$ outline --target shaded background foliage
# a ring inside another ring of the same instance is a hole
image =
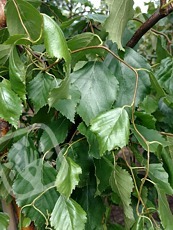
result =
[[[173,174],[172,170],[173,158],[173,144],[172,123],[173,105],[172,52],[172,1],[161,1],[157,4],[148,3],[148,10],[147,14],[142,14],[139,8],[133,11],[133,1],[129,0],[117,1],[102,1],[101,9],[95,9],[89,1],[58,1],[8,0],[5,9],[7,27],[3,27],[0,31],[0,73],[1,77],[0,86],[0,126],[1,134],[0,143],[1,159],[0,170],[1,174],[0,187],[0,194],[2,202],[2,211],[0,215],[0,223],[4,230],[11,223],[10,229],[42,229],[171,229],[173,221],[172,213],[169,206],[173,193]],[[14,207],[20,208],[18,218],[14,217],[13,212]],[[136,30],[141,38],[139,42],[135,42]],[[149,31],[143,35],[143,31],[148,26]],[[158,24],[152,24],[153,16]]]

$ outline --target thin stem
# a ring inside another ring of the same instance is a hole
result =
[[[173,134],[172,133],[160,132],[161,136],[162,135],[173,137]]]
[[[146,171],[145,175],[141,181],[141,186],[140,184],[139,193],[141,199],[141,195],[142,193],[143,187],[147,179],[149,173],[149,169],[150,155],[150,150],[148,142],[147,141],[145,142],[147,145],[147,158]],[[138,204],[137,202],[136,210],[139,210],[140,199],[138,199]]]
[[[114,55],[114,57],[125,65],[134,72],[135,72],[136,75],[137,71],[134,69],[136,68],[134,68],[127,63],[112,51],[107,47],[102,45],[98,45],[100,46],[92,46],[84,47],[70,52],[72,53],[72,54],[86,50],[91,49],[103,49],[112,54],[113,57]]]
[[[44,66],[45,66],[45,65],[44,61],[40,58],[39,57],[39,56],[34,53],[31,49],[25,46],[25,49],[33,56]]]
[[[18,16],[23,27],[28,37],[30,38],[29,32],[28,31],[23,22],[22,17],[21,19],[21,14],[20,13],[16,2],[14,1],[16,0],[13,1],[17,11],[18,15]]]
[[[68,152],[69,149],[73,147],[72,146],[80,141],[85,139],[85,137],[83,137],[81,138],[76,141],[72,143],[69,143],[69,145],[66,150],[64,154],[64,156],[66,156]]]
[[[19,228],[21,229],[22,228],[21,223],[22,225],[21,216],[22,210],[27,207],[30,207],[31,206],[36,210],[43,216],[45,220],[47,225],[49,225],[47,223],[48,221],[44,213],[39,209],[35,206],[35,202],[45,193],[51,189],[57,187],[54,185],[50,187],[45,190],[41,193],[29,204],[23,206],[20,211],[20,215]]]
[[[136,209],[138,215],[139,213],[139,207],[140,201],[145,208],[145,205],[143,201],[142,200],[141,195],[143,187],[144,184],[148,176],[149,172],[149,165],[150,157],[149,144],[142,134],[139,132],[135,124],[134,111],[135,113],[135,102],[137,93],[138,81],[139,80],[138,71],[123,60],[117,55],[108,48],[104,46],[90,46],[88,47],[84,47],[77,50],[71,52],[72,54],[83,51],[89,49],[99,49],[97,48],[103,49],[112,54],[112,56],[116,58],[118,60],[125,65],[135,73],[136,80],[134,94],[133,99],[131,104],[132,110],[132,123],[134,127],[135,130],[142,139],[146,144],[147,148],[147,160],[146,173],[141,183],[139,190],[138,197],[138,201]],[[133,173],[132,174],[133,176]]]
[[[124,159],[126,163],[126,164],[128,167],[131,173],[133,179],[134,185],[138,196],[138,200],[139,198],[141,202],[144,207],[145,207],[145,205],[140,195],[140,192],[139,192],[135,177],[133,172],[132,167],[131,167],[126,159],[126,157],[124,153],[124,150],[122,151]],[[139,211],[137,208],[136,210],[138,217],[140,214],[139,215]]]
[[[160,7],[162,8],[160,9],[164,9],[167,8],[172,2],[173,4],[173,0],[171,0],[167,3],[166,3]]]
[[[46,71],[50,69],[59,63],[60,59],[58,59],[58,60],[51,64],[47,67],[43,70]]]
[[[152,229],[154,229],[153,223],[152,222],[150,218],[146,216],[142,216],[140,217],[146,219],[150,222]]]
[[[76,131],[72,134],[72,136],[69,141],[69,144],[73,142],[72,141],[75,136],[78,132],[78,130],[74,130]]]
[[[130,69],[135,73],[136,80],[134,94],[133,99],[131,105],[132,108],[135,104],[135,100],[137,92],[138,82],[138,73],[136,69],[131,66],[117,55],[107,47],[103,46],[104,45],[100,45],[98,46],[92,46],[84,47],[70,52],[72,53],[72,54],[86,50],[91,49],[103,49],[110,53],[110,54],[126,66]]]
[[[172,43],[168,36],[165,34],[152,28],[149,30],[154,33],[162,36],[165,37],[166,41],[167,39],[168,44],[171,44]],[[138,18],[134,18],[133,20],[141,23],[141,24],[145,23],[143,22],[139,19]]]

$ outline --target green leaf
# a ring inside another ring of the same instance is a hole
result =
[[[3,80],[0,84],[0,109],[1,107],[0,113],[0,117],[4,119],[9,122],[9,123],[15,127],[17,127],[20,115],[22,114],[22,106],[21,102],[19,98],[12,90],[10,84],[8,80]]]
[[[34,7],[26,1],[22,0],[10,0],[7,2],[6,9],[7,25],[10,35],[26,34],[27,35],[27,39],[31,40],[33,42],[39,39],[41,35],[42,29],[42,17],[35,7]]]
[[[96,14],[88,14],[87,13],[86,18],[93,20],[93,21],[101,23],[101,24],[105,22],[105,20],[109,17],[106,15],[102,14],[98,14],[94,13]]]
[[[102,154],[107,150],[109,151],[113,149],[118,147],[120,148],[124,147],[128,143],[129,135],[129,118],[127,113],[125,109],[123,108],[116,108],[100,115],[94,119],[91,123],[91,131],[92,131],[98,135],[98,139],[101,153]]]
[[[157,185],[157,187],[165,193],[171,195],[173,194],[173,190],[168,181],[168,175],[164,168],[163,167],[161,163],[154,163],[149,165],[149,176],[152,181]]]
[[[89,127],[88,127],[83,123],[81,123],[78,127],[79,132],[85,136],[86,136],[87,140],[89,144],[89,150],[88,154],[93,157],[97,159],[101,158],[100,157],[100,154],[99,145],[96,134],[92,132],[91,131]]]
[[[59,59],[63,59],[62,58],[66,61],[67,69],[67,73],[69,70],[69,66],[71,59],[67,44],[63,33],[61,29],[55,21],[48,16],[44,14],[43,13],[44,29],[44,42],[46,49],[47,52],[50,57],[55,57]]]
[[[74,123],[74,121],[76,110],[77,104],[79,103],[80,99],[80,93],[76,88],[75,86],[70,85],[69,88],[69,99],[60,99],[52,105],[57,111],[60,111],[63,116],[67,117],[70,121]],[[53,97],[52,100],[54,100]],[[56,94],[55,97],[56,99]]]
[[[162,98],[159,102],[158,107],[160,114],[159,113],[156,115],[159,115],[157,119],[157,120],[162,122],[162,127],[160,128],[169,132],[172,132],[173,124],[173,120],[171,119],[170,119],[173,115],[173,108],[170,108],[173,106],[170,106],[168,101],[164,100],[164,98]],[[163,126],[164,128],[164,129],[162,128]]]
[[[90,170],[92,166],[93,168],[93,163],[92,159],[88,154],[88,144],[85,139],[80,141],[75,143],[73,143],[73,147],[68,150],[68,155],[74,162],[80,166],[82,170],[82,174],[79,175],[80,180],[78,186],[76,186],[80,188],[85,186],[88,185],[88,184],[90,180]]]
[[[160,64],[160,68],[157,70],[155,76],[156,74],[159,83],[161,87],[165,89],[166,91],[172,95],[173,95],[173,67],[172,63],[173,61],[172,57],[166,57],[168,58],[163,59]]]
[[[83,173],[82,172],[81,167],[74,162],[71,158],[67,157],[62,157],[61,160],[61,164],[56,180],[55,184],[57,189],[60,194],[65,196],[65,197],[69,198],[73,190],[79,182],[79,174]]]
[[[51,17],[53,17],[57,20],[55,21],[62,22],[63,25],[63,21],[64,22],[68,20],[67,16],[64,16],[62,10],[63,9],[58,9],[62,7],[58,6],[58,4],[54,5],[55,4],[41,4],[41,8],[40,6],[41,10],[40,11]]]
[[[56,88],[52,89],[52,91],[50,93],[48,100],[49,106],[52,107],[62,99],[71,99],[70,92],[70,81],[68,77],[65,78],[65,79],[61,81],[60,85]]]
[[[10,149],[8,153],[8,160],[13,163],[13,166],[15,170],[19,173],[29,164],[38,159],[38,153],[31,138],[27,136],[22,137],[20,140],[13,144],[13,145]]]
[[[129,225],[133,225],[132,224],[134,221],[133,210],[130,204],[131,204],[131,194],[133,190],[133,186],[134,187],[132,179],[128,172],[117,165],[115,167],[114,173],[113,171],[110,180],[110,184],[112,188],[113,191],[118,194],[121,200],[126,218],[129,220]]]
[[[13,46],[12,45],[8,45],[0,44],[0,63],[1,65],[5,64],[8,59],[13,48]]]
[[[116,76],[118,79],[119,74],[121,77],[122,73],[121,68],[121,64],[117,59],[112,56],[112,54],[108,53],[105,58],[104,60],[104,64],[108,67],[112,74]],[[118,51],[116,43],[111,42],[113,41],[108,41],[107,44],[108,45],[110,50],[116,54],[118,55]]]
[[[162,189],[161,189],[156,186],[158,194],[158,210],[159,216],[161,220],[161,223],[164,229],[168,230],[172,230],[173,215],[172,214],[168,203],[167,198],[165,194]]]
[[[16,35],[11,35],[4,43],[4,44],[9,45],[22,45],[20,44],[25,45],[29,45],[30,43],[29,39],[28,41],[27,39],[27,35],[23,34],[22,35],[20,34],[14,34]]]
[[[134,95],[135,84],[136,82],[136,77],[133,71],[126,66],[122,63],[121,62],[120,67],[117,66],[114,74],[117,78],[119,82],[119,91],[117,97],[116,105],[117,107],[121,107],[125,105],[131,105]],[[135,105],[137,106],[146,96],[149,92],[150,87],[150,83],[149,74],[145,71],[139,71],[138,74],[139,76],[138,81],[137,94],[135,100]],[[143,68],[149,70],[150,68],[149,64],[148,63],[139,53],[132,49],[128,48],[127,48],[124,56],[124,60],[131,66],[135,68]]]
[[[106,0],[110,12],[109,16],[106,20],[104,27],[109,34],[109,39],[117,43],[119,49],[124,50],[121,42],[123,33],[129,19],[132,19],[133,15],[133,0],[118,0],[120,1],[114,0]]]
[[[161,83],[160,85],[158,81],[156,78],[153,73],[150,72],[149,77],[150,75],[151,86],[153,87],[157,94],[158,98],[160,98],[166,96],[166,93],[165,93],[163,88]]]
[[[36,8],[40,6],[41,2],[41,0],[27,0],[27,2],[28,2],[34,6],[35,8],[36,6]]]
[[[78,15],[73,17],[73,18],[68,19],[68,17],[64,18],[65,17],[64,15],[59,15],[61,14],[58,12],[58,15],[61,17],[57,18],[61,20],[59,21],[62,21],[61,26],[62,30],[63,30],[70,27],[75,21],[79,21],[81,19],[82,15]],[[62,14],[62,12],[58,9],[61,13]],[[57,7],[56,10],[57,12]],[[63,17],[63,18],[59,18],[62,17]]]
[[[46,105],[48,103],[48,99],[50,91],[57,85],[56,81],[54,77],[45,72],[40,72],[29,84],[27,88],[29,98],[30,98],[34,105],[35,111],[37,113],[39,109]],[[39,97],[39,101],[38,99]]]
[[[147,142],[151,142],[152,143],[147,143],[149,144],[149,148],[150,152],[156,152],[157,149],[159,145],[165,146],[164,147],[168,145],[168,143],[157,130],[149,129],[143,126],[137,125],[136,126],[138,133],[132,126],[131,129],[132,131],[142,147],[146,150],[148,150],[147,144],[146,144],[139,134],[139,133],[144,137]]]
[[[45,153],[46,152],[54,147],[55,147],[59,144],[63,143],[68,133],[69,123],[70,123],[66,118],[62,117],[63,118],[57,118],[59,119],[55,121],[50,123],[49,126],[49,127],[51,130],[51,135],[45,130],[42,135],[39,142],[39,147],[40,151]],[[52,140],[52,135],[54,135],[56,139],[56,140],[54,143]]]
[[[171,155],[172,147],[173,146],[169,146],[169,148],[163,148],[161,152],[161,157],[163,161],[163,165],[165,169],[169,176],[169,178],[168,179],[171,186],[173,189],[173,169],[172,171],[173,159]]]
[[[1,28],[0,31],[0,44],[1,44],[5,42],[8,38],[9,36],[8,29],[6,28]],[[0,45],[0,46],[1,46],[2,45]]]
[[[0,212],[0,222],[1,230],[7,230],[7,228],[9,224],[9,220],[10,220],[8,215],[4,213]]]
[[[55,179],[57,174],[56,170],[47,163],[44,163],[42,159],[39,159],[29,164],[18,175],[13,185],[13,191],[15,195],[18,206],[21,207],[28,205],[22,211],[25,215],[31,219],[39,229],[45,229],[45,219],[41,212],[45,215],[46,219],[52,211],[58,198],[57,192],[54,186]],[[36,209],[34,208],[32,203],[35,198],[34,206],[35,204]]]
[[[13,90],[19,95],[21,99],[25,100],[26,98],[25,93],[26,95],[26,85],[25,87],[26,81],[26,72],[25,67],[18,54],[16,49],[15,47],[11,53],[9,60],[9,73],[11,85]]]
[[[71,39],[67,42],[67,44],[70,50],[76,50],[84,47],[97,45],[101,45],[102,42],[98,35],[88,32],[87,32],[80,34],[76,35]]]
[[[70,39],[67,43],[68,46],[71,51],[79,50],[83,48],[83,47],[96,46],[103,44],[101,39],[98,35],[88,32],[86,32],[81,34],[76,35]],[[94,50],[88,49],[90,50],[81,50],[80,52],[72,53],[72,66],[75,66],[76,63],[83,60],[87,60],[87,56],[94,54],[94,57],[102,51],[101,49],[92,49]]]
[[[83,230],[85,229],[86,215],[86,214],[79,204],[70,198],[71,199],[67,199],[62,196],[61,195],[55,205],[54,209],[51,215],[50,222],[51,220],[51,226],[55,228],[55,229],[72,230],[78,229],[79,230]]]
[[[139,111],[135,112],[135,116],[137,117],[137,121],[138,120],[147,128],[152,129],[156,129],[155,124],[156,124],[156,120],[154,116],[150,114],[143,112],[137,112]]]
[[[169,53],[167,49],[167,45],[165,41],[165,46],[162,41],[163,41],[161,37],[158,36],[157,39],[157,48],[156,46],[157,59],[156,61],[157,63],[162,61],[164,59],[168,57],[169,55]]]
[[[31,223],[31,219],[27,217],[24,217],[22,220],[22,227],[29,227]]]
[[[103,199],[99,196],[96,197],[95,195],[96,191],[96,186],[95,179],[94,177],[90,177],[90,179],[85,187],[82,187],[82,192],[81,194],[81,190],[77,189],[75,191],[74,195],[75,199],[81,206],[86,212],[87,216],[87,222],[85,226],[85,230],[97,229],[100,230],[104,229],[103,220],[103,219],[105,216],[106,208],[104,203],[104,199]]]
[[[110,166],[105,160],[106,159],[102,158],[98,160],[94,159],[95,171],[96,180],[97,184],[97,188],[96,195],[101,195],[109,186],[109,180],[113,169]]]
[[[151,113],[155,112],[158,107],[158,103],[155,97],[150,95],[147,95],[142,102],[141,104],[140,102],[140,108],[146,112],[147,114],[151,114]]]
[[[90,121],[100,113],[106,111],[111,108],[112,105],[116,98],[118,87],[118,83],[115,77],[111,74],[109,70],[103,63],[99,62],[90,62],[87,64],[81,69],[71,74],[71,78],[72,84],[76,86],[80,92],[81,94],[81,99],[79,105],[77,109],[78,114],[81,116],[87,125],[91,122]]]

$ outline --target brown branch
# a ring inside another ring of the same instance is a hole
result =
[[[6,19],[4,9],[5,9],[6,1],[7,0],[1,0],[0,3],[0,29],[6,27]]]
[[[170,4],[166,9],[162,10],[161,8],[156,11],[148,20],[144,22],[141,26],[135,33],[132,37],[127,43],[126,46],[129,47],[133,48],[138,42],[146,32],[152,28],[158,21],[167,16],[172,12],[173,12],[173,6]],[[164,2],[163,0],[162,3]]]
[[[12,203],[10,203],[8,204],[5,200],[1,200],[1,204],[2,206],[3,212],[8,214],[9,218],[10,218],[9,223],[8,229],[11,230],[16,230],[17,228],[17,223],[16,216],[14,212],[14,208]],[[0,138],[6,135],[6,134],[9,130],[9,123],[3,119],[1,117],[0,119]],[[6,150],[2,153],[0,153],[0,154],[5,155],[5,153],[8,151]]]
[[[152,28],[151,27],[151,32],[152,32],[159,35],[163,36],[167,41],[168,45],[170,45],[172,43],[168,36],[168,35],[165,34]],[[136,18],[133,19],[133,20],[141,23],[142,25],[143,23],[140,19]]]

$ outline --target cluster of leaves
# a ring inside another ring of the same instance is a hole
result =
[[[165,43],[160,42],[160,49],[154,52],[159,55],[154,66],[134,49],[124,47],[126,40],[130,35],[132,30],[131,26],[127,27],[127,23],[133,16],[133,0],[106,1],[110,11],[109,16],[98,14],[92,14],[69,18],[63,15],[56,5],[38,0],[8,0],[6,6],[6,16],[7,28],[0,29],[0,117],[9,122],[11,129],[5,136],[0,139],[1,160],[0,169],[1,174],[0,187],[0,197],[10,203],[14,195],[17,205],[22,208],[19,223],[19,229],[33,221],[37,229],[129,229],[171,229],[173,218],[168,202],[167,197],[173,195],[173,173],[172,169],[173,159],[173,123],[171,119],[173,112],[173,102],[172,57]],[[111,216],[114,207],[123,208],[123,221],[113,220]],[[0,223],[5,229],[8,224],[9,218],[6,214],[0,212]]]

